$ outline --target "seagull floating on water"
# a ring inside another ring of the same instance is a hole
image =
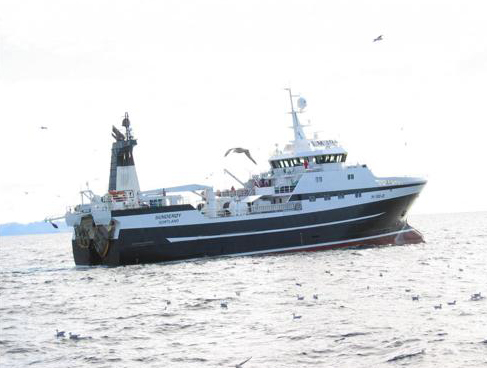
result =
[[[299,315],[299,316],[294,313],[293,314],[293,319],[300,319],[302,316]]]
[[[301,295],[297,294],[297,299],[300,300],[304,300],[304,296],[299,296]]]
[[[228,149],[224,156],[226,157],[228,154],[232,152],[237,153],[245,153],[246,156],[256,165],[257,165],[256,161],[253,159],[251,155],[249,150],[244,148],[239,147]]]
[[[301,288],[302,284],[300,283],[296,283],[296,286],[300,286]]]
[[[412,300],[415,301],[419,301],[419,295],[415,296],[412,296]]]
[[[313,297],[316,301],[318,298],[318,294],[314,294]]]
[[[228,307],[227,303],[223,302],[221,304],[221,308],[227,309]]]
[[[65,331],[58,331],[56,328],[56,336],[57,338],[61,337],[65,337]]]
[[[440,305],[434,305],[434,309],[442,309],[442,304],[438,304]]]
[[[447,302],[448,305],[455,305],[456,304],[456,300],[452,301],[454,302]]]
[[[78,334],[72,334],[70,331],[69,334],[69,339],[74,340],[78,340],[80,339],[80,335]]]
[[[475,293],[471,295],[471,300],[474,301],[478,301],[484,298],[481,294],[480,291],[479,293]]]

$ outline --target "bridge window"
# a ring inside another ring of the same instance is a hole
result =
[[[356,194],[355,192],[355,197],[358,198],[362,197],[362,196],[361,192],[357,192]]]
[[[326,155],[319,155],[321,156],[316,156],[316,163],[318,164],[322,164],[326,163]]]
[[[354,178],[354,174],[348,174],[347,177],[348,180],[353,180]]]
[[[321,183],[322,181],[322,177],[315,177],[315,179],[317,183]]]
[[[316,201],[316,197],[314,196],[309,196],[309,201],[311,202],[315,202]]]
[[[338,194],[337,198],[338,196],[338,199],[343,199],[344,197],[344,195],[342,194]]]

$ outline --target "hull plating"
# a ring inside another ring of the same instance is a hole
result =
[[[102,259],[91,246],[87,248],[79,248],[73,240],[73,254],[76,265],[96,265],[100,264],[113,266],[146,263],[164,262],[208,257],[231,256],[303,251],[315,251],[345,247],[368,246],[391,244],[399,245],[423,242],[422,235],[406,223],[405,215],[418,194],[414,194],[389,200],[308,214],[280,216],[277,218],[246,221],[235,221],[223,224],[194,225],[173,227],[143,228],[121,230],[118,239],[112,241],[107,255]]]

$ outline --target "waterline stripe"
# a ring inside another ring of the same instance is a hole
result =
[[[216,235],[202,236],[186,237],[166,238],[172,243],[176,242],[200,240],[222,238],[224,237],[245,236],[263,234],[269,233],[282,232],[318,227],[327,226],[344,223],[362,220],[376,217],[381,215],[386,212],[376,214],[362,217],[351,219],[318,224],[287,228],[249,232],[235,233]]]
[[[377,238],[414,231],[414,229],[409,229],[405,230],[401,230],[393,232],[372,236],[360,238],[330,242],[320,243],[315,244],[311,245],[290,247],[282,248],[278,248],[266,250],[249,252],[238,253],[225,255],[226,256],[242,256],[262,254],[268,254],[277,252],[281,252],[299,250],[303,250],[311,248],[314,248],[322,246],[329,246],[338,244],[342,244],[351,243],[359,241],[372,239]]]

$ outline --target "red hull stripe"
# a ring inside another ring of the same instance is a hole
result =
[[[273,249],[260,251],[230,254],[227,256],[239,256],[259,254],[284,253],[286,252],[317,251],[327,249],[334,249],[348,247],[371,246],[415,244],[424,242],[422,235],[416,230],[410,227],[409,229],[368,237],[332,242],[310,245]]]

